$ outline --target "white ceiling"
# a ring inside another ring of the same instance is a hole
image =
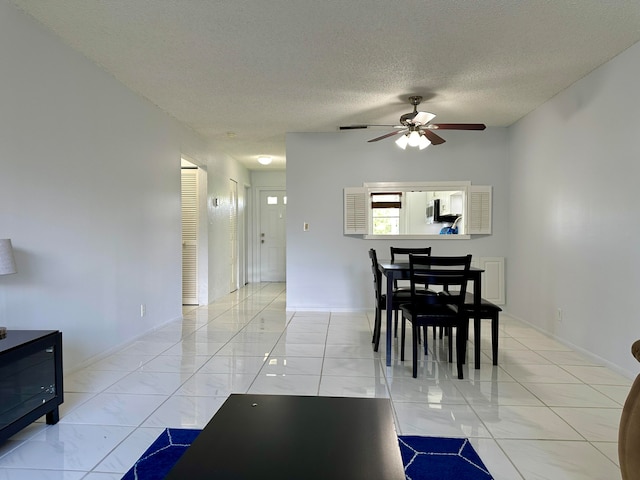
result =
[[[216,142],[223,150],[252,169],[265,169],[256,162],[258,155],[273,155],[272,168],[285,168],[285,132],[313,132],[336,131],[338,126],[354,124],[396,124],[401,114],[412,111],[406,99],[416,93],[426,97],[420,109],[437,113],[436,122],[481,122],[491,126],[508,126],[598,66],[640,40],[640,1],[615,0],[393,0],[10,0],[134,91],[139,93],[183,123]],[[390,148],[387,142],[379,142],[379,148]]]

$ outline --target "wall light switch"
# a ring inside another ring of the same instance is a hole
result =
[[[309,224],[305,222],[304,224],[303,222],[303,231],[309,231]]]

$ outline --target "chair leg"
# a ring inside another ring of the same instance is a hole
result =
[[[468,321],[464,323],[465,327],[463,332],[464,334],[464,342],[465,348],[464,352],[463,361],[462,363],[465,364],[466,362],[466,346],[469,339],[469,325]]]
[[[474,356],[475,368],[478,369],[480,368],[480,364],[481,336],[481,318],[475,316],[473,317],[474,331]]]
[[[395,310],[394,313],[394,338],[397,338],[398,328],[398,310]]]
[[[376,353],[379,349],[379,345],[381,334],[381,310],[382,309],[378,308],[376,310],[376,314],[374,324],[374,350]]]
[[[378,308],[376,307],[374,315],[374,322],[372,339],[372,343],[375,343],[377,333],[378,317]]]
[[[424,352],[425,356],[428,355],[428,343],[427,328],[429,328],[425,325],[424,325],[422,331],[423,329],[424,341]]]
[[[457,365],[458,379],[463,379],[463,365],[465,361],[466,355],[466,350],[468,331],[468,319],[463,319],[459,324],[457,328],[456,337],[457,359]]]
[[[401,361],[404,361],[405,357],[405,345],[406,325],[406,320],[403,313],[402,317],[401,334]]]
[[[498,341],[499,321],[498,317],[499,315],[497,311],[491,318],[492,340],[492,346],[493,366],[498,365]]]
[[[417,373],[418,353],[417,355],[418,349],[417,337],[419,330],[419,326],[417,326],[415,322],[412,322],[412,342],[413,364],[413,368],[412,375],[413,373],[413,378],[417,378]]]
[[[452,363],[453,355],[453,341],[452,328],[450,327],[445,327],[447,328],[448,336],[448,340],[449,354],[448,352],[449,359],[449,363]],[[459,334],[459,332],[457,332],[456,337],[456,339]]]

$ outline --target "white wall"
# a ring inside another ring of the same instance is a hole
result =
[[[0,83],[0,238],[11,238],[16,251],[18,274],[0,277],[0,323],[12,329],[60,329],[63,333],[65,370],[72,369],[95,356],[123,344],[181,314],[180,155],[184,153],[209,166],[210,182],[218,189],[217,178],[211,173],[216,167],[226,180],[234,175],[248,183],[248,172],[217,152],[201,138],[129,90],[4,1],[0,3],[0,57],[3,63]],[[146,304],[146,317],[140,318],[140,304]],[[229,241],[219,247],[223,255]],[[210,218],[212,231],[217,220]],[[219,293],[214,285],[212,299]]]
[[[508,245],[507,204],[509,195],[506,128],[490,128],[483,132],[446,132],[447,143],[420,151],[412,149],[400,150],[392,140],[371,144],[366,141],[375,136],[375,132],[363,130],[328,133],[292,133],[287,135],[287,309],[359,310],[372,309],[373,293],[368,249],[375,248],[380,259],[389,258],[389,246],[406,246],[431,245],[435,254],[462,254],[471,253],[475,256],[507,256]],[[470,240],[437,239],[432,241],[404,240],[365,240],[360,237],[343,235],[343,187],[361,186],[363,182],[394,181],[451,181],[469,180],[475,185],[493,185],[493,236],[475,236]],[[303,232],[302,225],[306,222],[311,226],[308,232]]]
[[[262,187],[278,189],[286,187],[286,172],[283,170],[266,170],[262,171],[258,170],[253,170],[250,175],[252,187],[255,188]]]
[[[209,283],[209,302],[226,295],[231,291],[230,283],[231,269],[230,215],[232,206],[230,180],[237,181],[238,202],[237,239],[244,239],[245,219],[248,209],[247,200],[245,196],[244,187],[249,184],[249,172],[242,166],[226,155],[219,153],[217,155],[209,157],[207,163],[207,181],[208,185],[207,208],[208,240],[209,244],[208,261]],[[238,273],[239,281],[243,283],[242,273],[243,267],[242,248],[239,247],[239,269]],[[218,207],[214,206],[214,198],[218,199]]]
[[[640,75],[640,44],[636,44],[512,126],[510,150],[511,173],[510,218],[510,246],[506,277],[509,290],[509,312],[578,347],[598,356],[634,376],[637,371],[637,362],[629,355],[631,343],[640,337],[640,324],[636,298],[640,284],[640,223],[638,191],[640,176],[640,98],[636,81]],[[562,323],[556,320],[557,308],[562,309]]]

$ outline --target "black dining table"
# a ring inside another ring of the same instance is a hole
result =
[[[387,260],[378,261],[378,268],[386,278],[386,292],[393,292],[395,280],[410,279],[410,266],[409,262],[391,263]],[[391,354],[393,331],[392,325],[393,309],[392,295],[386,294],[386,365],[391,366]],[[485,270],[477,267],[470,267],[469,273],[473,281],[473,290],[475,306],[475,311],[480,312],[481,308],[481,275]],[[479,343],[481,321],[480,314],[478,312],[474,319],[474,340]],[[475,369],[480,369],[480,348],[476,345],[474,352]]]

